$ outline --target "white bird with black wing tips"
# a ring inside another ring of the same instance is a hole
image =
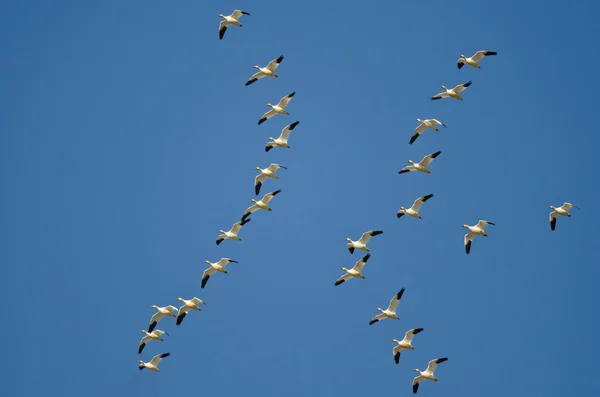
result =
[[[416,394],[419,387],[420,382],[427,380],[436,382],[439,380],[434,376],[434,372],[438,364],[439,364],[448,360],[448,357],[442,358],[437,358],[433,360],[429,361],[427,369],[425,371],[421,371],[418,369],[414,370],[419,373],[419,376],[415,377],[412,384],[413,386],[413,393]]]
[[[469,226],[465,224],[461,226],[470,230],[464,237],[464,242],[466,253],[469,254],[470,252],[472,241],[477,235],[480,235],[486,237],[489,235],[484,231],[487,225],[495,225],[495,223],[484,220],[479,220],[475,226]]]
[[[446,128],[446,125],[436,119],[430,119],[422,120],[418,118],[416,120],[421,123],[414,131],[408,144],[413,144],[420,135],[424,133],[428,128],[437,132],[439,131],[436,125],[440,125]]]
[[[357,261],[353,267],[354,268],[348,269],[342,266],[341,270],[347,272],[337,280],[334,285],[337,286],[352,278],[358,278],[365,279],[364,275],[361,273],[364,266],[372,254],[369,253]]]
[[[261,200],[257,201],[253,199],[250,200],[256,204],[249,207],[244,213],[242,217],[242,220],[246,219],[249,215],[258,210],[262,210],[271,211],[271,209],[268,205],[274,196],[281,192],[281,189],[265,194]]]
[[[423,196],[416,199],[411,207],[407,209],[405,207],[401,206],[399,211],[397,213],[397,217],[399,218],[404,215],[407,215],[417,219],[422,219],[418,212],[421,208],[424,202],[430,199],[434,194],[429,194],[424,196]]]
[[[231,25],[242,27],[243,25],[239,22],[239,18],[243,15],[251,15],[245,11],[239,10],[235,10],[232,14],[228,16],[224,16],[223,14],[218,14],[219,17],[223,18],[223,21],[220,22],[219,29],[219,36],[220,40],[222,40],[227,29]]]
[[[275,71],[284,58],[282,54],[280,57],[272,61],[264,68],[259,67],[261,66],[255,65],[254,68],[258,69],[258,72],[253,75],[246,83],[245,85],[248,86],[261,79],[264,77],[272,77],[276,78],[280,77],[275,73]]]
[[[407,166],[401,169],[398,174],[400,174],[417,171],[422,172],[427,174],[431,174],[428,167],[435,158],[441,154],[441,151],[437,151],[437,152],[429,154],[423,157],[421,161],[418,164],[411,160],[408,160],[409,163],[413,165]]]
[[[476,52],[473,56],[468,58],[463,54],[461,54],[458,60],[458,69],[461,69],[464,64],[480,69],[478,62],[486,56],[493,56],[497,55],[497,52],[484,50],[481,50]]]
[[[232,227],[230,231],[219,230],[220,234],[216,241],[217,246],[226,239],[236,240],[237,241],[241,241],[238,235],[242,227],[246,224],[252,220],[248,218],[247,219],[241,220],[235,223]]]
[[[268,152],[273,148],[277,146],[283,148],[291,148],[288,144],[289,135],[299,123],[299,121],[297,121],[285,127],[284,128],[279,136],[276,140],[272,137],[268,137],[270,142],[266,144],[265,151]]]
[[[399,318],[396,314],[398,304],[406,288],[402,288],[391,300],[387,309],[385,310],[378,308],[376,310],[382,312],[377,315],[370,321],[369,325],[372,325],[377,322],[384,319],[388,318],[392,319],[399,320]]]
[[[260,170],[260,174],[255,177],[255,181],[254,185],[255,189],[255,194],[258,195],[264,181],[269,178],[275,179],[279,179],[279,175],[276,175],[276,171],[281,168],[287,169],[287,167],[277,164],[272,163],[268,168],[262,169],[260,167],[256,167],[256,170]]]
[[[423,328],[416,328],[410,330],[406,332],[404,338],[401,340],[393,339],[392,341],[396,343],[396,345],[393,349],[393,356],[396,364],[398,364],[400,359],[401,351],[404,350],[415,350],[411,343],[414,336],[424,330]]]
[[[157,311],[152,317],[149,324],[148,332],[152,332],[156,326],[159,321],[164,317],[176,317],[175,313],[176,313],[178,309],[171,305],[164,307],[158,307],[156,304],[151,307],[157,310]]]
[[[459,94],[469,87],[472,83],[470,80],[469,82],[455,86],[453,89],[449,89],[442,85],[441,88],[445,90],[445,92],[439,93],[429,99],[436,100],[446,98],[453,98],[462,101],[463,99]]]
[[[203,273],[201,284],[201,288],[204,288],[208,280],[214,273],[219,272],[227,274],[228,273],[225,267],[230,263],[240,263],[235,260],[228,258],[221,258],[217,263],[212,263],[207,260],[205,261],[210,267],[206,269]]]
[[[206,307],[206,303],[197,297],[193,297],[192,299],[188,300],[181,298],[177,298],[177,300],[181,301],[183,304],[178,310],[176,325],[179,326],[190,310],[194,310],[201,311],[199,304],[204,304]]]
[[[277,105],[272,105],[270,102],[266,105],[272,108],[267,112],[259,119],[258,124],[259,125],[263,123],[267,120],[277,115],[277,114],[290,115],[286,110],[287,105],[296,93],[295,91],[290,94],[282,98]]]
[[[159,368],[158,370],[158,365],[162,359],[169,356],[171,354],[168,352],[166,353],[159,354],[153,357],[153,359],[149,362],[145,362],[141,360],[139,360],[139,364],[138,366],[141,371],[145,368],[155,372],[160,372]]]
[[[164,334],[169,336],[169,334],[161,330],[155,330],[151,332],[145,331],[146,330],[142,330],[140,331],[146,335],[140,340],[139,348],[138,349],[138,353],[141,354],[146,344],[153,340],[156,340],[164,342],[164,340],[161,336]]]
[[[557,217],[562,216],[571,217],[571,215],[568,211],[572,208],[577,208],[579,211],[579,208],[571,203],[566,202],[560,207],[549,206],[549,208],[553,210],[550,214],[549,218],[551,230],[555,231],[556,225]]]
[[[346,238],[346,241],[348,241],[347,247],[351,254],[353,254],[355,249],[356,249],[368,252],[371,250],[367,248],[367,244],[372,237],[379,235],[383,233],[383,231],[368,231],[363,233],[360,239],[356,241],[351,240],[350,238]]]

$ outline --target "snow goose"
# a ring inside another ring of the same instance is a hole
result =
[[[496,224],[485,220],[479,220],[475,226],[462,225],[462,227],[470,230],[464,237],[464,242],[466,253],[469,254],[470,252],[472,241],[477,235],[480,235],[486,237],[489,235],[484,231],[487,225],[494,225]]]
[[[444,98],[449,98],[449,97],[462,101],[463,99],[458,95],[473,83],[471,81],[467,82],[468,83],[458,85],[452,89],[449,89],[442,85],[441,88],[445,90],[445,92],[437,94],[430,99],[432,100],[436,100]]]
[[[165,316],[170,317],[177,317],[174,313],[178,310],[175,306],[170,305],[166,307],[159,307],[155,305],[150,306],[158,311],[152,316],[149,325],[148,332],[152,332],[156,326],[159,321]]]
[[[240,27],[244,26],[239,22],[239,18],[243,15],[251,15],[245,11],[239,10],[235,10],[232,14],[228,16],[224,16],[223,14],[218,14],[219,17],[223,18],[223,21],[220,22],[219,29],[219,36],[220,40],[222,40],[227,29],[229,25],[234,25]]]
[[[370,251],[366,245],[372,237],[376,236],[383,233],[383,231],[368,231],[363,233],[360,239],[356,241],[351,240],[350,238],[346,238],[346,241],[348,241],[347,247],[351,254],[353,254],[355,249],[356,249],[368,252]]]
[[[227,274],[228,273],[225,268],[227,264],[231,263],[240,263],[230,258],[223,258],[216,263],[212,263],[207,260],[205,261],[210,267],[204,271],[202,278],[201,284],[201,288],[205,288],[205,286],[210,276],[216,272],[219,272]]]
[[[277,105],[273,105],[269,103],[266,105],[272,108],[262,116],[258,122],[258,125],[262,124],[262,123],[278,114],[289,115],[289,113],[285,110],[289,102],[296,93],[295,91],[290,94],[282,98]]]
[[[229,231],[219,230],[220,234],[216,241],[217,246],[226,239],[236,240],[237,242],[242,240],[237,236],[242,226],[251,221],[248,217],[247,219],[241,220],[235,223]]]
[[[400,209],[397,213],[397,217],[399,218],[404,215],[407,215],[417,219],[422,219],[418,212],[423,204],[425,202],[431,198],[434,194],[429,194],[418,198],[415,200],[411,208],[406,209],[405,207],[401,206]]]
[[[164,335],[162,334],[169,335],[169,334],[161,330],[155,330],[151,332],[148,332],[144,330],[140,331],[146,335],[140,340],[139,348],[138,349],[138,353],[141,354],[146,344],[153,340],[156,340],[164,342],[164,338],[163,340],[161,336]]]
[[[484,50],[480,50],[475,53],[472,57],[468,58],[461,54],[458,60],[458,69],[461,69],[464,64],[467,64],[475,68],[480,68],[478,62],[486,56],[493,56],[497,55],[497,52],[490,51]]]
[[[337,280],[334,285],[337,286],[352,278],[358,278],[365,279],[361,272],[364,266],[372,254],[368,253],[367,255],[357,261],[353,267],[354,268],[348,269],[342,266],[341,270],[347,272]]]
[[[418,118],[416,120],[421,123],[414,131],[408,144],[413,144],[419,136],[423,133],[428,129],[434,130],[435,132],[439,131],[436,125],[443,125],[446,129],[446,125],[436,119],[430,119],[422,120]]]
[[[434,372],[438,364],[446,361],[449,359],[446,357],[442,358],[437,358],[433,360],[429,361],[427,369],[425,371],[421,371],[417,369],[414,370],[420,374],[413,379],[413,393],[416,394],[419,386],[419,383],[424,380],[430,380],[436,382],[439,380],[434,376]]]
[[[276,175],[276,171],[280,168],[287,169],[287,167],[277,164],[272,163],[268,168],[262,169],[260,167],[256,167],[256,170],[260,171],[260,174],[255,177],[255,181],[254,185],[255,189],[255,194],[258,195],[263,183],[267,178],[278,179],[280,178]]]
[[[279,190],[265,194],[261,200],[257,201],[255,199],[251,199],[251,202],[254,202],[255,204],[249,207],[244,213],[242,217],[242,220],[246,219],[249,215],[258,210],[262,210],[271,211],[271,209],[268,205],[274,196],[281,192],[281,189],[277,189]]]
[[[393,356],[396,364],[398,364],[400,359],[401,351],[406,349],[407,350],[415,350],[411,343],[414,336],[424,330],[424,328],[415,328],[417,329],[412,329],[406,332],[404,338],[400,341],[396,339],[391,340],[397,344],[393,349]]]
[[[155,372],[160,372],[159,368],[158,370],[158,365],[160,361],[164,358],[169,356],[171,354],[168,352],[166,353],[159,354],[155,356],[154,356],[152,360],[147,363],[143,362],[145,361],[139,360],[139,369],[142,370],[145,368]]]
[[[377,311],[380,311],[381,313],[377,315],[370,321],[369,325],[372,325],[377,322],[384,319],[389,318],[399,320],[399,318],[396,314],[397,307],[400,300],[406,288],[402,288],[391,300],[387,309],[383,311],[381,308],[377,308]]]
[[[415,171],[423,172],[424,173],[429,174],[431,173],[428,168],[429,164],[442,152],[437,150],[437,152],[429,154],[423,157],[423,158],[418,164],[411,160],[407,160],[413,166],[407,166],[403,168],[399,171],[399,174]]]
[[[265,151],[268,152],[274,147],[289,148],[288,142],[289,136],[291,132],[299,123],[299,121],[297,121],[285,127],[282,131],[280,136],[276,139],[269,137],[270,142],[266,144]]]
[[[177,316],[176,325],[179,326],[190,310],[194,310],[201,311],[200,307],[198,305],[201,303],[206,306],[206,303],[197,297],[193,297],[192,299],[188,300],[181,298],[176,298],[184,304],[179,308]]]
[[[571,215],[568,211],[572,208],[576,208],[579,209],[578,207],[570,203],[566,202],[560,207],[549,206],[549,208],[553,210],[550,214],[549,218],[550,222],[551,230],[555,230],[557,218],[558,216],[562,216],[571,217]]]
[[[246,83],[245,85],[248,86],[261,79],[266,76],[271,77],[275,77],[275,78],[279,77],[275,72],[275,71],[284,58],[283,54],[277,59],[271,61],[264,69],[257,65],[253,67],[259,71],[253,75]]]

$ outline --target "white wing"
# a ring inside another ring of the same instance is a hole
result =
[[[242,226],[242,221],[237,221],[232,227],[230,232],[236,234],[236,236],[239,232]]]
[[[416,333],[412,333],[417,330],[415,329],[411,329],[406,332],[403,340],[410,343],[412,341],[415,334]]]
[[[483,220],[479,220],[476,226],[476,227],[481,229],[483,231],[485,228],[490,222]]]
[[[165,353],[161,354],[154,356],[150,363],[152,365],[157,366],[160,361],[165,357],[166,357],[171,354],[169,353]]]
[[[283,56],[280,57],[270,62],[269,63],[266,68],[272,71],[273,72],[276,70],[279,65],[279,63],[283,60]]]
[[[267,194],[259,201],[261,201],[265,204],[268,205],[272,198],[282,190],[280,189],[278,190]]]
[[[374,316],[371,321],[371,323],[373,323],[381,320],[387,318],[384,314],[379,314],[375,316]]]
[[[560,208],[566,211],[568,211],[572,208],[574,207],[571,203],[565,202]]]
[[[278,164],[270,164],[270,165],[267,169],[272,172],[275,173],[281,166]]]
[[[395,312],[397,310],[398,304],[403,294],[405,289],[403,288],[392,298],[388,307],[388,310]]]
[[[289,102],[295,94],[295,91],[290,94],[284,97],[279,101],[278,106],[282,108],[285,108],[288,104]]]
[[[470,81],[464,84],[457,85],[453,90],[456,94],[458,94],[465,90],[466,88],[470,86],[472,82]]]
[[[427,167],[433,160],[432,154],[430,154],[425,156],[424,156],[422,160],[418,163],[421,165],[425,167]]]
[[[272,109],[263,114],[263,117],[262,115],[261,120],[267,120],[271,118],[277,114],[273,109]]]
[[[260,174],[255,177],[255,181],[254,186],[256,186],[260,183],[262,183],[268,178],[261,172]]]
[[[362,258],[357,261],[354,266],[353,269],[359,272],[361,272],[364,267],[364,266],[370,257],[370,254],[367,254]]]
[[[252,84],[252,83],[265,77],[265,74],[262,72],[260,71],[251,76],[251,78],[247,81],[246,85]]]
[[[247,209],[244,213],[244,215],[249,214],[251,214],[259,209],[259,207],[255,204],[251,206],[247,208]]]
[[[371,233],[373,232],[371,231],[367,231],[362,234],[361,237],[358,241],[359,243],[366,244],[369,242],[372,237]]]
[[[154,322],[158,323],[164,316],[162,313],[158,312],[151,317],[150,324],[154,323]]]
[[[421,198],[416,199],[413,204],[411,208],[411,209],[415,211],[419,211],[422,206],[423,202],[423,200],[422,202],[423,197],[419,197]]]
[[[468,241],[472,241],[476,234],[472,232],[468,232],[470,233],[465,234],[464,239],[464,244],[466,245]]]
[[[448,360],[446,359],[448,358],[438,358],[431,360],[428,364],[428,366],[426,370],[426,372],[430,372],[428,373],[433,374],[439,362],[440,363]]]
[[[412,166],[407,166],[403,168],[398,172],[401,173],[416,171],[416,169],[415,167],[411,165]]]
[[[444,92],[437,94],[432,97],[432,99],[436,99],[447,98],[450,96],[445,92]]]
[[[353,277],[350,274],[346,273],[340,277],[335,283],[336,286],[339,285]]]
[[[445,124],[444,124],[438,120],[436,119],[432,119],[430,120],[439,125],[445,126]]]
[[[427,130],[427,126],[423,123],[421,123],[414,131],[413,135],[416,134],[420,135],[421,134],[425,131]]]
[[[232,17],[237,20],[240,18],[243,13],[243,11],[241,10],[234,10],[230,17]]]
[[[223,258],[217,262],[217,264],[223,267],[224,267],[231,262],[235,262],[235,261],[229,258]]]
[[[150,336],[146,335],[147,336],[142,337],[139,345],[145,344],[152,340],[152,338]]]
[[[299,121],[297,121],[287,126],[283,129],[279,138],[287,142],[288,139],[291,132],[299,123]]]
[[[476,62],[478,62],[483,58],[485,57],[488,51],[486,50],[482,50],[478,51],[470,58]]]
[[[197,305],[201,304],[201,303],[205,305],[206,307],[206,303],[200,299],[196,297],[192,298],[191,301],[195,303]]]

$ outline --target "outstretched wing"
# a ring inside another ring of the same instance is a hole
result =
[[[465,90],[468,87],[473,83],[470,81],[464,84],[458,85],[455,87],[454,87],[453,91],[458,94]]]
[[[291,132],[299,123],[299,121],[297,121],[285,127],[282,131],[281,136],[280,134],[280,139],[287,141]]]
[[[480,62],[479,61],[486,56],[498,55],[497,54],[497,52],[490,51],[484,50],[479,50],[481,51],[477,51],[471,58],[476,62]]]
[[[388,309],[394,312],[397,310],[398,304],[401,299],[403,294],[405,290],[405,288],[402,288],[391,300]]]
[[[367,244],[370,239],[374,236],[376,236],[383,233],[382,231],[367,231],[362,234],[361,237],[358,242],[362,243],[363,244]]]
[[[229,24],[227,21],[223,20],[220,22],[219,29],[219,36],[220,40],[222,40]]]
[[[251,78],[244,84],[247,86],[248,86],[261,79],[265,76],[263,72],[260,71],[251,76]]]
[[[437,94],[432,97],[431,96],[431,100],[436,100],[444,98],[448,98],[449,96],[446,92],[442,92],[442,93]]]
[[[370,257],[372,255],[369,253],[362,258],[357,261],[354,266],[353,269],[359,272],[361,272],[364,267],[364,266]]]
[[[201,288],[204,288],[208,280],[213,273],[214,275],[215,270],[211,267],[209,268],[207,268],[203,273],[201,284]]]
[[[250,14],[241,10],[234,10],[232,14],[231,15],[234,19],[239,20],[239,19],[241,16],[242,15],[250,15]]]
[[[425,202],[431,198],[432,196],[433,198],[433,194],[429,194],[429,195],[422,196],[415,200],[411,208],[415,211],[419,211],[423,204]]]
[[[258,124],[259,125],[263,123],[267,120],[278,114],[272,109],[267,112],[259,119]]]
[[[290,94],[282,98],[278,104],[279,107],[284,108],[288,105],[289,102],[296,93],[295,91]]]
[[[411,165],[412,166],[407,166],[403,168],[399,171],[399,174],[408,173],[406,172],[416,171],[416,169],[415,167]]]
[[[386,318],[386,316],[382,314],[379,314],[372,318],[372,319],[369,324],[370,325],[372,325],[377,322],[385,318]]]
[[[405,333],[404,340],[410,343],[415,335],[419,333],[425,329],[423,328],[415,328],[417,329],[413,329],[409,330]]]
[[[274,60],[270,61],[266,68],[272,71],[273,72],[275,71],[284,58],[284,57],[282,54],[281,56]]]
[[[433,374],[438,364],[439,364],[448,360],[449,359],[445,357],[443,358],[438,358],[431,360],[428,364],[428,368],[427,366],[426,372]]]
[[[472,239],[477,235],[469,231],[469,233],[465,234],[464,238],[464,242],[466,253],[469,254],[471,249]]]
[[[276,190],[278,191],[271,192],[266,194],[261,200],[263,203],[268,205],[268,204],[274,196],[281,192],[281,189]]]
[[[161,354],[154,356],[150,363],[151,364],[155,366],[157,366],[162,359],[170,355],[170,353],[165,353]]]
[[[433,160],[434,159],[441,154],[441,151],[438,151],[425,156],[424,157],[420,162],[421,165],[427,167]]]
[[[343,283],[353,277],[347,273],[346,273],[340,277],[335,283],[334,285],[337,286]]]

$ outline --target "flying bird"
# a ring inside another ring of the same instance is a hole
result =
[[[557,219],[558,216],[562,216],[571,217],[571,215],[568,211],[572,208],[576,208],[579,209],[578,207],[570,203],[566,202],[560,207],[549,206],[549,208],[553,210],[550,214],[549,218],[551,229],[552,230],[554,231],[556,227],[556,223]]]
[[[256,170],[260,170],[260,174],[255,177],[254,188],[255,186],[255,194],[258,195],[263,183],[267,178],[278,179],[280,178],[276,175],[276,171],[280,168],[287,169],[287,167],[277,164],[272,163],[268,168],[262,169],[260,167],[256,167]]]
[[[220,22],[219,29],[219,36],[220,40],[222,40],[227,29],[229,25],[234,25],[240,27],[244,26],[239,22],[239,18],[243,15],[251,15],[245,11],[239,10],[235,10],[232,14],[228,16],[224,16],[223,14],[218,14],[219,17],[223,18],[223,21]]]
[[[423,158],[418,164],[411,160],[407,160],[413,166],[407,166],[403,168],[399,171],[399,174],[415,171],[423,172],[424,173],[429,174],[431,173],[428,168],[429,164],[442,152],[437,150],[437,152],[429,154],[423,157]]]
[[[192,299],[186,300],[182,298],[177,298],[177,300],[181,301],[183,304],[178,310],[176,325],[179,326],[190,310],[194,310],[201,311],[200,307],[198,305],[202,303],[206,306],[206,303],[197,297],[193,297]]]
[[[493,56],[497,55],[497,52],[490,51],[484,50],[480,50],[475,53],[472,57],[468,58],[461,54],[458,60],[458,69],[461,69],[464,64],[480,69],[478,62],[486,56]]]
[[[151,332],[148,332],[144,330],[140,331],[146,335],[140,340],[139,348],[138,349],[138,353],[141,354],[146,344],[153,340],[156,340],[164,342],[164,340],[161,336],[164,334],[169,336],[169,334],[161,330],[155,330]]]
[[[236,240],[237,241],[241,241],[238,235],[242,227],[246,224],[252,220],[248,217],[247,219],[241,220],[235,223],[229,231],[219,230],[221,234],[217,237],[216,244],[218,245],[226,239]]]
[[[463,228],[469,229],[469,231],[464,237],[464,242],[466,253],[469,254],[470,252],[472,241],[477,235],[480,235],[486,237],[489,235],[484,231],[487,225],[494,225],[496,224],[485,220],[479,220],[475,226],[462,225]]]
[[[152,332],[156,326],[159,321],[165,316],[170,317],[176,317],[175,312],[177,312],[177,308],[171,305],[164,307],[159,307],[153,304],[152,308],[156,309],[157,311],[152,317],[149,324],[148,332]]]
[[[404,286],[391,300],[387,309],[383,311],[381,308],[377,308],[377,311],[382,312],[377,315],[370,321],[369,325],[372,325],[377,322],[384,319],[388,318],[392,319],[399,320],[399,318],[396,314],[397,307],[400,300],[405,290]]]
[[[160,372],[159,368],[158,370],[158,365],[162,359],[169,356],[171,354],[168,352],[166,353],[159,354],[153,357],[153,358],[150,362],[146,363],[144,361],[140,360],[139,359],[139,364],[138,366],[141,371],[145,368],[155,372]]]
[[[358,260],[353,267],[354,268],[348,269],[342,266],[341,270],[347,272],[337,280],[334,285],[337,286],[352,278],[358,278],[365,279],[361,272],[364,266],[372,254],[368,253],[364,257]]]
[[[392,341],[396,343],[396,345],[393,349],[393,356],[396,364],[398,364],[400,359],[401,351],[404,350],[415,350],[411,343],[414,336],[424,330],[424,328],[415,328],[417,329],[412,329],[406,332],[404,338],[401,340],[393,339]]]
[[[210,267],[206,269],[203,273],[201,284],[201,288],[205,288],[205,286],[208,280],[214,272],[219,272],[227,274],[228,273],[225,268],[227,264],[231,263],[240,263],[230,258],[223,258],[216,263],[212,263],[207,260],[205,261]]]
[[[366,245],[372,237],[376,236],[383,233],[383,231],[368,231],[363,233],[360,239],[356,241],[351,240],[350,238],[346,238],[346,241],[348,241],[347,247],[351,254],[353,254],[355,249],[356,249],[368,252],[370,251]]]
[[[422,120],[418,118],[416,120],[421,123],[414,131],[408,144],[413,144],[420,135],[424,133],[428,128],[435,131],[439,131],[436,125],[440,125],[446,128],[446,125],[436,119],[430,119]]]
[[[283,54],[277,59],[271,61],[264,69],[257,65],[253,67],[259,71],[253,75],[246,83],[245,85],[248,86],[261,79],[264,77],[272,77],[276,78],[280,77],[275,73],[275,71],[284,58]]]
[[[299,121],[297,121],[285,127],[282,131],[279,137],[275,140],[273,137],[269,137],[269,142],[266,144],[265,151],[268,152],[273,148],[277,146],[283,148],[291,148],[288,144],[289,135],[299,123]]]
[[[463,100],[460,96],[459,94],[469,87],[472,83],[471,81],[467,82],[468,83],[458,85],[452,89],[449,89],[442,85],[441,88],[445,90],[446,91],[438,94],[437,94],[430,99],[432,100],[436,100],[444,98],[448,98],[450,97],[461,101]]]
[[[407,215],[417,219],[422,219],[418,212],[424,203],[432,197],[433,197],[433,194],[430,194],[423,196],[416,199],[411,207],[407,209],[405,207],[401,206],[399,211],[397,213],[397,217],[399,218],[404,215]]]
[[[258,122],[258,125],[262,124],[262,123],[278,114],[289,115],[289,113],[285,110],[288,104],[292,98],[296,93],[295,91],[290,94],[282,98],[277,105],[273,105],[269,103],[266,105],[272,108],[262,116]]]
[[[242,220],[246,219],[249,215],[258,210],[262,210],[271,211],[271,209],[268,205],[272,198],[282,191],[279,188],[278,190],[265,194],[261,200],[257,201],[255,199],[251,199],[251,202],[254,202],[255,204],[249,207],[244,213],[242,217]]]
[[[420,374],[413,379],[413,393],[416,394],[419,387],[420,382],[426,380],[430,380],[436,382],[439,380],[434,376],[434,372],[438,364],[439,364],[448,360],[448,357],[442,358],[437,358],[433,360],[429,361],[427,369],[425,371],[421,371],[418,369],[414,370]]]

